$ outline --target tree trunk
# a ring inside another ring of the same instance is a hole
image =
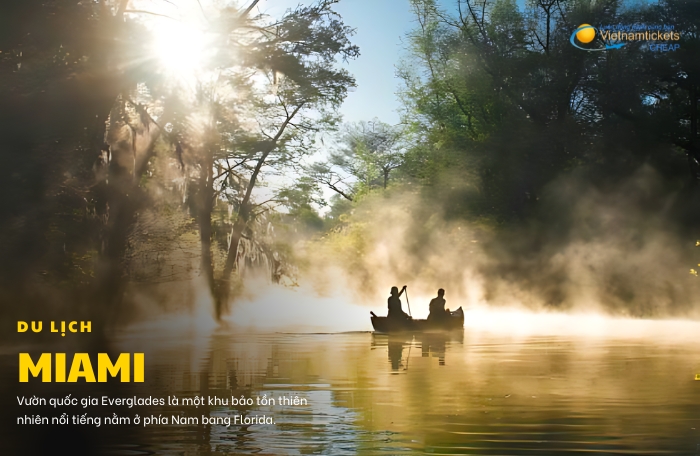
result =
[[[203,164],[198,186],[196,202],[197,206],[197,220],[200,232],[201,264],[201,269],[208,286],[211,294],[216,299],[217,293],[214,273],[214,269],[212,249],[212,237],[213,233],[211,217],[214,203],[213,178],[213,160],[211,152],[208,148],[205,152],[206,156]]]
[[[216,287],[215,302],[216,318],[220,319],[223,314],[227,309],[230,295],[230,278],[233,272],[238,256],[238,250],[241,238],[247,224],[247,217],[242,210],[231,231],[231,237],[225,265],[219,282]]]

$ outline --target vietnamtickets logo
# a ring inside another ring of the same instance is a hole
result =
[[[589,24],[582,24],[573,32],[570,38],[570,41],[573,46],[584,51],[604,51],[612,49],[617,49],[627,44],[623,42],[617,43],[606,42],[597,28]],[[599,40],[596,47],[596,43],[593,43],[597,36]],[[581,45],[577,44],[578,41]]]
[[[681,45],[672,41],[680,41],[681,34],[674,30],[674,26],[665,24],[618,24],[595,27],[589,24],[582,24],[573,31],[570,37],[571,44],[578,49],[591,52],[612,50],[621,48],[630,42],[637,41],[645,41],[649,51],[656,52],[676,51]]]

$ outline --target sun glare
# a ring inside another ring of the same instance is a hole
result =
[[[195,25],[172,20],[164,20],[153,26],[153,50],[154,56],[160,63],[164,72],[175,81],[189,85],[195,82],[206,70],[207,59],[212,55],[212,48],[211,37],[202,29]]]

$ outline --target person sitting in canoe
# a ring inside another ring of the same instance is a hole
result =
[[[437,291],[438,296],[430,301],[429,308],[429,312],[428,321],[444,321],[450,314],[449,309],[445,309],[446,300],[444,298],[445,290],[441,288]]]
[[[404,285],[400,292],[396,286],[391,288],[391,295],[388,299],[388,313],[386,317],[394,319],[410,319],[411,317],[404,312],[403,313],[401,301],[399,297],[403,294],[407,287]]]

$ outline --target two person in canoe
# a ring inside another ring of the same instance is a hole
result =
[[[397,320],[407,320],[413,318],[402,311],[402,305],[400,297],[406,290],[408,286],[404,285],[400,292],[397,286],[391,287],[391,295],[388,299],[388,313],[386,317]],[[445,309],[446,300],[444,298],[445,290],[441,288],[438,291],[438,296],[430,301],[429,307],[430,313],[427,320],[431,321],[440,322],[445,320],[450,314],[449,309]]]

